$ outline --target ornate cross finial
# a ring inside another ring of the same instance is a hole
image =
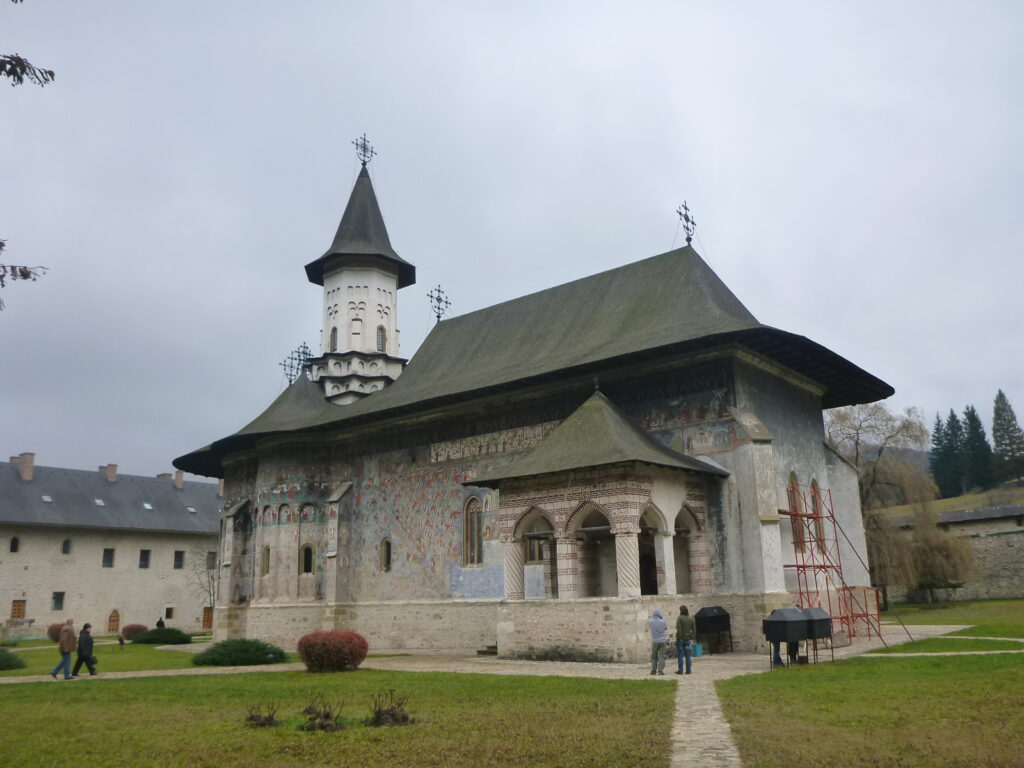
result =
[[[356,147],[357,155],[364,167],[371,161],[373,157],[377,154],[367,139],[365,132],[362,137],[358,138],[351,143]]]
[[[310,350],[304,341],[300,346],[293,350],[284,361],[278,363],[283,369],[289,384],[294,383],[303,372],[307,366],[311,356]]]
[[[689,246],[693,236],[696,225],[696,221],[690,214],[688,206],[684,199],[684,203],[675,211],[679,217],[686,235],[686,241]]]
[[[451,305],[450,301],[439,284],[437,287],[428,292],[427,296],[430,301],[431,308],[436,318],[436,322],[439,322],[442,317]]]

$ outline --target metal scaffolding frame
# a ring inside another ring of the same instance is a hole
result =
[[[805,486],[794,483],[787,484],[787,497],[789,508],[778,510],[779,514],[789,519],[792,533],[794,562],[783,565],[784,569],[795,574],[797,585],[797,603],[800,608],[820,607],[832,617],[833,638],[840,632],[852,639],[863,633],[869,638],[874,634],[880,636],[878,595],[875,589],[866,590],[849,587],[844,579],[839,541],[839,533],[848,538],[835,518],[831,491],[814,485]]]

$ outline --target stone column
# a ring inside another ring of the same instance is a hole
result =
[[[706,595],[712,593],[712,577],[710,543],[704,532],[691,536],[689,553],[690,585],[690,591],[699,595]]]
[[[674,550],[674,533],[658,531],[655,535],[655,551],[658,576],[658,594],[664,595],[677,593]]]
[[[574,534],[556,536],[555,541],[558,591],[557,598],[562,599],[575,599],[579,597],[579,571],[578,542]]]
[[[632,532],[615,533],[616,567],[619,597],[638,597],[641,593],[640,585],[638,539],[637,533]]]
[[[504,545],[504,584],[506,600],[525,600],[524,573],[524,553],[522,540],[507,540]]]

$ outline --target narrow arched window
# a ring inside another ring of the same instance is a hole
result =
[[[332,327],[330,331],[329,342],[329,352],[338,352],[338,331],[337,327]]]
[[[482,565],[482,513],[480,501],[475,496],[467,501],[464,512],[464,565]]]
[[[19,550],[20,542],[18,537],[12,537],[10,541],[10,553],[17,553]]]
[[[381,542],[379,555],[381,572],[388,572],[391,570],[392,560],[392,546],[390,538],[384,538]]]
[[[63,539],[61,547],[62,554],[66,555],[70,554],[71,550],[71,539]]]
[[[812,480],[811,487],[811,511],[814,529],[816,544],[820,552],[825,549],[825,528],[821,492],[816,480]]]
[[[261,566],[261,576],[268,576],[270,569],[270,546],[265,546],[262,551]]]
[[[387,336],[385,328],[382,326],[378,326],[376,333],[376,348],[378,352],[386,352]]]
[[[800,493],[798,480],[795,473],[791,473],[787,489],[787,503],[790,516],[793,546],[795,551],[801,553],[805,551],[804,521],[801,515]]]
[[[301,574],[309,574],[313,573],[313,567],[314,561],[313,554],[313,550],[311,546],[307,545],[301,549]]]

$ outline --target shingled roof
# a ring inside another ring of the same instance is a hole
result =
[[[822,407],[877,401],[894,393],[890,386],[826,348],[806,338],[760,324],[690,246],[686,247],[437,323],[394,384],[347,406],[336,406],[325,402],[317,386],[302,376],[262,414],[237,433],[177,459],[174,466],[199,474],[220,475],[220,458],[233,450],[249,447],[258,435],[326,426],[342,426],[427,410],[450,403],[555,378],[577,376],[610,365],[623,365],[659,354],[684,353],[729,345],[743,346],[803,375],[823,386]]]
[[[367,168],[363,165],[352,191],[331,247],[320,258],[305,266],[308,279],[318,285],[324,285],[324,271],[330,261],[342,260],[346,257],[381,257],[398,270],[398,289],[415,283],[415,267],[400,257],[392,247]]]
[[[558,426],[535,448],[526,455],[515,460],[505,467],[482,477],[475,478],[468,484],[495,488],[501,480],[637,461],[660,466],[724,476],[730,474],[719,466],[672,450],[657,442],[635,424],[600,392],[596,392]]]
[[[0,524],[107,529],[118,529],[201,534],[218,534],[220,521],[220,501],[215,483],[184,481],[181,489],[176,488],[171,477],[147,477],[119,474],[115,482],[108,482],[102,472],[35,466],[30,480],[21,479],[17,464],[0,461]]]

